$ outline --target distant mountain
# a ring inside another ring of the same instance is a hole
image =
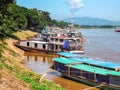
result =
[[[86,17],[74,17],[74,22],[75,24],[84,25],[91,25],[89,26],[98,25],[96,26],[105,25],[120,25],[120,21],[114,21],[103,19],[98,18]],[[72,18],[67,18],[69,19],[66,19],[63,21],[70,22],[71,24]]]

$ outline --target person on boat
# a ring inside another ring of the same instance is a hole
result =
[[[70,47],[70,44],[68,40],[66,40],[63,45],[63,50],[65,50],[69,51]]]

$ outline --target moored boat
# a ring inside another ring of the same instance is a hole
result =
[[[45,32],[35,36],[35,37],[27,39],[28,40],[21,40],[15,43],[16,46],[26,51],[42,52],[56,54],[57,52],[64,51],[70,51],[83,52],[84,54],[83,47],[83,38],[81,33],[79,32],[60,32],[56,31],[58,32]]]
[[[59,71],[63,75],[69,78],[85,83],[95,87],[97,87],[107,90],[119,90],[120,88],[120,64],[113,63],[111,62],[107,62],[102,60],[98,60],[92,59],[85,57],[80,56],[82,55],[76,54],[75,54],[67,52],[62,52],[58,53],[59,57],[57,58],[53,58],[54,63],[53,63],[54,65],[53,66],[55,70]]]
[[[115,32],[120,32],[120,27],[116,27],[115,30]]]

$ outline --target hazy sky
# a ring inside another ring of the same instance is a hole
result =
[[[120,0],[82,0],[83,7],[79,8],[77,8],[77,9],[74,13],[74,17],[81,17],[88,16],[98,18],[102,18],[115,21],[120,21]],[[41,10],[49,12],[51,17],[58,20],[60,19],[61,20],[63,19],[72,17],[71,11],[70,9],[70,5],[65,1],[82,1],[80,0],[17,0],[17,4],[20,6],[23,6],[29,8],[38,8],[36,9]]]

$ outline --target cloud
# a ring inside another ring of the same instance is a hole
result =
[[[66,0],[66,1],[69,6],[72,13],[77,11],[84,6],[83,2],[82,1],[84,0]]]

